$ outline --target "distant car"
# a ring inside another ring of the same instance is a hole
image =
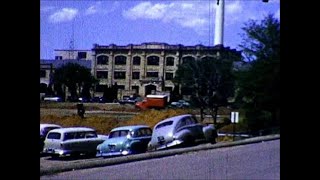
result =
[[[136,102],[141,101],[141,97],[125,97],[117,102],[121,103],[119,104],[130,104],[134,105]]]
[[[62,98],[60,97],[44,97],[44,101],[47,102],[62,102]]]
[[[190,103],[184,100],[178,100],[180,101],[172,102],[171,103],[169,106],[169,107],[178,108],[186,108],[190,107]]]
[[[97,156],[100,157],[100,156],[104,157],[111,156],[126,155],[133,154],[142,153],[147,151],[147,146],[150,140],[151,140],[152,130],[150,127],[143,125],[137,125],[133,126],[125,126],[112,129],[107,140],[97,146]]]
[[[43,150],[44,142],[45,138],[49,131],[54,129],[63,128],[59,125],[55,124],[40,124],[40,152],[44,151]]]
[[[68,128],[64,128],[56,129],[52,130],[48,133],[44,142],[44,148],[43,152],[55,157],[70,155],[76,156],[81,154],[85,154],[91,156],[96,156],[96,149],[97,145],[103,143],[104,139],[98,136],[95,130],[91,128],[81,127],[70,127]]]
[[[197,141],[209,142],[214,143],[216,142],[217,133],[215,128],[213,125],[209,125],[205,126],[199,123],[198,122],[194,115],[188,114],[182,115],[171,117],[157,123],[154,128],[151,140],[148,145],[148,150],[158,150],[167,148],[179,145],[186,145],[188,146],[193,144]]]

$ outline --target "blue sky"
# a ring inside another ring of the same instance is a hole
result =
[[[138,44],[146,42],[161,42],[172,44],[194,45],[200,44],[213,46],[214,36],[215,8],[216,0],[150,0],[148,1],[140,0],[55,0],[40,0],[40,59],[54,59],[54,49],[69,49],[71,39],[74,39],[74,49],[91,49],[95,43],[102,45],[114,44],[119,45]],[[240,30],[249,19],[260,20],[270,13],[280,19],[280,0],[271,0],[267,3],[263,3],[262,0],[225,0],[225,12],[224,45],[237,49],[242,39],[240,35],[244,31]]]

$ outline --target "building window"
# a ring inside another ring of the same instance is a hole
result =
[[[172,80],[173,78],[173,73],[168,73],[164,74],[166,75],[166,80]]]
[[[125,79],[126,72],[119,71],[115,71],[114,74],[114,79]]]
[[[87,52],[78,52],[78,59],[86,59],[87,57]]]
[[[135,56],[134,58],[133,56],[133,65],[140,65],[141,58],[139,56]]]
[[[100,65],[108,65],[108,56],[107,56],[101,55],[103,56],[98,56],[97,59],[97,64]]]
[[[135,93],[138,94],[139,94],[139,86],[132,86],[132,90],[135,90]]]
[[[104,92],[106,87],[106,85],[96,85],[96,92]]]
[[[123,90],[125,90],[125,85],[117,85],[117,88]]]
[[[146,76],[149,77],[159,78],[158,77],[158,72],[147,72]]]
[[[166,60],[166,66],[174,66],[174,58],[172,57],[167,57]]]
[[[194,57],[190,56],[185,56],[187,57],[183,57],[182,60],[182,64],[190,61],[194,61],[196,59]]]
[[[46,76],[46,71],[44,70],[40,70],[40,78],[45,78]]]
[[[140,79],[140,72],[132,72],[132,79]]]
[[[55,60],[62,60],[62,56],[55,56]]]
[[[159,65],[159,57],[157,56],[149,56],[147,59],[147,65]]]
[[[100,79],[107,79],[108,75],[108,71],[97,71],[97,78]]]
[[[121,56],[123,55],[119,56],[116,56],[115,59],[115,65],[126,65],[126,61],[127,57],[125,56]]]

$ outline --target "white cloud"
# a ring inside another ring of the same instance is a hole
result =
[[[101,7],[101,2],[97,2],[93,5],[92,5],[88,8],[87,9],[85,12],[85,15],[90,15],[95,14],[101,11],[102,10],[98,7]]]
[[[85,14],[88,15],[94,14],[97,13],[97,8],[94,4],[93,6],[91,6],[86,10]]]
[[[64,8],[54,13],[49,17],[49,21],[50,21],[54,23],[65,22],[73,20],[77,15],[78,14],[78,10],[73,8]]]
[[[161,3],[141,2],[135,6],[130,9],[123,11],[123,17],[134,20],[141,19],[148,19],[159,20],[165,23],[174,23],[179,25],[183,27],[193,28],[199,34],[203,33],[203,31],[208,29],[209,24],[208,17],[209,9],[208,4],[199,3],[191,2],[179,2],[165,3]],[[213,9],[213,2],[211,6]]]
[[[53,6],[41,6],[40,9],[41,12],[48,12],[53,10],[56,8]]]
[[[201,35],[206,33],[214,28],[216,7],[216,2],[206,1],[200,1],[184,1],[186,2],[178,1],[169,3],[167,2],[159,3],[145,2],[141,2],[135,6],[129,9],[124,10],[122,14],[125,18],[133,20],[143,19],[156,20],[162,21],[164,23],[173,23],[183,27],[191,28]],[[250,19],[259,19],[263,18],[264,14],[268,14],[269,10],[264,10],[271,6],[276,7],[280,0],[273,0],[272,4],[264,3],[260,1],[250,1],[236,0],[234,1],[225,1],[225,19],[224,23],[226,28],[231,25],[240,24],[242,25]]]
[[[90,7],[86,9],[85,14],[86,15],[91,15],[100,13],[101,14],[107,14],[112,12],[116,10],[119,6],[119,2],[117,1],[115,1],[110,8],[110,6],[107,6],[101,2],[96,2],[95,4],[90,6]]]
[[[241,12],[243,8],[242,5],[241,3],[240,5],[240,1],[232,1],[234,2],[225,4],[225,9],[227,14],[236,14]]]

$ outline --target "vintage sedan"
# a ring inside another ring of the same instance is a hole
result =
[[[168,118],[156,124],[153,130],[152,138],[148,145],[148,150],[152,151],[153,150],[158,150],[176,146],[179,145],[184,145],[188,146],[193,144],[197,142],[209,142],[214,143],[216,142],[217,134],[215,127],[213,125],[209,125],[203,126],[205,125],[200,124],[194,116],[190,114],[183,114],[185,115],[180,115]]]
[[[59,125],[55,124],[40,124],[40,152],[44,151],[43,150],[44,142],[45,138],[49,131],[54,129],[63,128]]]
[[[106,140],[101,144],[97,146],[97,155],[98,157],[103,156],[101,157],[113,156],[133,154],[141,153],[146,152],[148,143],[151,140],[152,130],[151,128],[145,125],[136,125],[132,126],[125,126],[112,129],[107,140]]]
[[[85,154],[91,156],[96,156],[96,149],[97,145],[103,143],[104,139],[98,136],[95,130],[91,128],[81,127],[70,127],[68,128],[64,128],[56,129],[52,130],[48,133],[44,142],[44,148],[43,152],[55,157],[70,155],[77,156],[81,154]]]

